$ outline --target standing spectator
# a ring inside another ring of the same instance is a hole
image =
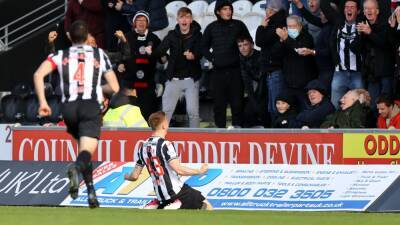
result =
[[[384,95],[379,96],[376,102],[379,115],[377,122],[377,127],[381,129],[400,129],[400,102],[398,101],[394,101],[392,97],[386,94],[382,94]]]
[[[306,89],[308,97],[309,103],[307,104],[307,108],[299,113],[296,118],[296,127],[301,127],[302,129],[315,128],[319,128],[327,116],[335,111],[335,109],[328,97],[328,92],[327,94],[326,88],[322,82],[318,80],[313,80],[307,84]]]
[[[267,4],[264,6],[266,9],[266,15],[261,24],[257,29],[255,41],[257,46],[261,47],[260,60],[260,70],[264,77],[266,77],[267,89],[268,96],[267,103],[267,110],[270,114],[271,118],[277,112],[275,102],[277,95],[285,90],[285,84],[282,72],[282,65],[283,55],[281,49],[280,38],[276,33],[276,29],[286,27],[286,12],[281,0],[266,0]]]
[[[317,77],[317,70],[314,57],[315,52],[314,49],[313,40],[310,34],[302,28],[301,19],[300,17],[293,15],[287,18],[287,28],[277,28],[276,33],[280,38],[282,45],[282,50],[284,54],[283,63],[283,74],[286,84],[286,89],[291,95],[296,97],[298,107],[301,110],[305,109],[306,95],[305,97],[304,89],[308,82],[309,82]]]
[[[116,9],[118,1],[112,0],[102,0],[103,10],[104,8],[105,22],[105,27],[106,47],[108,51],[118,51],[118,38],[114,36],[114,35],[117,30],[121,30],[125,33],[129,32],[131,28],[130,22],[128,22],[129,18]]]
[[[304,13],[309,14],[308,16],[315,17],[319,18],[321,10],[320,9],[320,0],[308,0],[307,3],[307,8],[304,6],[301,0],[294,0],[292,1],[299,12],[298,16],[300,16],[304,18],[303,22],[303,26],[306,28],[308,32],[313,38],[314,43],[316,43],[317,39],[320,34],[322,26],[322,24],[316,24],[309,20],[306,16]]]
[[[261,75],[259,62],[260,60],[260,52],[254,48],[254,43],[251,37],[239,37],[237,41],[238,46],[240,53],[240,59],[241,75],[243,80],[244,86],[244,91],[246,98],[244,110],[244,127],[267,127],[267,122],[265,106],[266,108],[266,96],[265,83],[263,78]]]
[[[48,37],[46,40],[45,45],[45,55],[47,55],[55,53],[59,50],[65,49],[70,47],[71,46],[71,42],[70,41],[66,35],[66,33],[64,29],[64,20],[60,20],[55,29],[49,32]],[[49,82],[55,91],[56,95],[61,95],[61,91],[59,87],[59,76],[58,71],[52,71],[52,72],[45,80],[45,82]]]
[[[354,90],[350,90],[341,98],[340,103],[340,109],[332,114],[328,115],[325,121],[321,124],[321,128],[364,128],[368,127],[368,109],[364,107],[360,100],[360,96],[358,92]]]
[[[331,100],[335,107],[338,108],[340,98],[349,90],[357,88],[363,88],[364,85],[361,73],[362,62],[361,45],[361,41],[360,36],[357,32],[356,26],[359,4],[357,0],[345,0],[344,10],[342,14],[336,11],[331,5],[331,0],[321,0],[321,9],[329,22],[333,24],[333,28],[332,35],[330,39],[330,45],[333,61],[336,68],[334,73],[331,87],[332,91]]]
[[[236,41],[239,36],[250,36],[249,32],[245,24],[241,21],[232,18],[233,14],[233,8],[232,3],[228,0],[217,0],[214,11],[217,20],[209,24],[205,29],[202,41],[202,53],[214,66],[211,76],[211,84],[214,95],[214,113],[215,123],[218,128],[226,128],[226,112],[227,104],[230,103],[232,114],[232,125],[235,127],[242,127],[243,87],[239,65],[240,65],[239,50]]]
[[[199,24],[193,20],[191,10],[186,7],[181,7],[177,13],[177,24],[174,30],[169,31],[168,35],[164,39],[156,50],[154,50],[153,55],[160,57],[166,54],[169,49],[170,53],[170,56],[168,60],[167,73],[168,80],[165,85],[165,90],[162,99],[162,108],[166,115],[168,122],[170,122],[179,99],[182,93],[185,97],[186,103],[186,109],[189,119],[189,126],[193,128],[199,127],[200,120],[199,115],[199,79],[201,75],[201,68],[200,64],[201,54],[201,28]]]
[[[321,28],[319,33],[314,39],[315,49],[315,59],[317,64],[318,70],[319,78],[324,84],[327,88],[329,93],[331,93],[331,86],[334,69],[334,66],[332,61],[332,57],[329,45],[330,41],[329,41],[332,34],[332,24],[327,20],[325,16],[321,10],[313,13],[306,9],[303,5],[300,0],[294,0],[294,2],[301,13],[304,19],[308,22],[308,26],[312,24]],[[318,10],[319,8],[319,0],[318,2]],[[310,35],[312,34],[309,28]]]
[[[89,32],[95,39],[97,43],[100,48],[104,48],[105,44],[104,14],[102,6],[101,0],[69,0],[66,13],[65,15],[64,28],[67,32],[69,30],[71,25],[74,21],[79,20],[85,21],[88,25]],[[68,32],[66,36],[69,36]]]
[[[164,0],[128,0],[124,1],[120,0],[117,0],[116,7],[115,5],[116,10],[120,11],[122,14],[127,15],[131,18],[139,11],[142,10],[148,12],[150,20],[149,26],[149,30],[153,32],[160,30],[168,26],[168,19],[166,10],[165,5],[166,4]],[[134,20],[128,19],[129,23]]]
[[[118,66],[118,72],[125,73],[122,78],[122,86],[129,89],[135,89],[138,97],[138,104],[143,113],[144,118],[148,118],[150,114],[158,110],[158,105],[155,90],[155,76],[156,58],[151,55],[153,46],[156,49],[160,43],[159,38],[153,33],[148,30],[149,16],[147,12],[143,11],[138,11],[133,19],[134,29],[125,36],[122,31],[117,31],[116,36],[122,41],[122,51],[128,47],[130,51],[130,57],[123,61],[123,63]]]
[[[368,21],[357,23],[357,30],[362,36],[365,47],[365,61],[363,71],[364,75],[367,79],[368,89],[372,99],[372,102],[375,102],[378,96],[384,93],[391,95],[393,88],[393,77],[395,60],[393,48],[394,43],[389,42],[391,41],[390,35],[392,34],[389,29],[389,26],[386,21],[383,23],[379,23],[378,19],[379,9],[377,0],[366,0],[364,3],[364,13]],[[372,108],[375,113],[377,111],[374,104]]]
[[[391,28],[390,30],[393,34],[392,33],[391,37],[394,38],[396,59],[395,76],[394,89],[397,92],[393,95],[399,98],[400,94],[400,7],[399,5],[393,13],[389,20],[389,24]]]

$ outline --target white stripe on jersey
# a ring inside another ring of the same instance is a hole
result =
[[[52,54],[48,57],[56,64],[60,77],[60,85],[62,93],[62,102],[70,102],[78,99],[92,99],[93,92],[95,92],[95,99],[99,102],[103,102],[103,97],[101,85],[101,78],[103,74],[112,68],[108,57],[102,49],[98,49],[99,55],[99,61],[96,60],[94,48],[88,45],[76,45],[78,46],[73,46],[66,50],[60,50],[57,54]],[[68,81],[64,81],[64,72],[68,72]],[[79,59],[80,54],[84,54],[84,58]],[[64,57],[64,54],[69,54],[68,58]],[[67,93],[65,85],[68,85],[68,91]],[[81,60],[81,68],[79,65],[79,60]],[[93,85],[94,79],[97,79],[95,84]],[[63,67],[67,69],[67,71],[63,71]],[[81,77],[76,75],[83,75]],[[69,97],[65,95],[69,95]]]
[[[178,156],[171,142],[168,141],[159,137],[152,136],[144,142],[141,148],[138,153],[139,158],[137,162],[138,165],[146,166],[152,179],[155,192],[158,200],[162,201],[171,199],[175,195],[179,193],[183,185],[183,183],[178,175],[169,165],[169,161],[178,157]]]
[[[338,33],[339,49],[339,54],[340,60],[339,64],[336,68],[336,71],[339,71],[340,69],[344,70],[348,70],[357,71],[357,59],[356,54],[354,54],[350,49],[349,52],[349,56],[348,54],[349,60],[349,65],[346,65],[345,60],[345,53],[346,55],[345,49],[346,47],[350,48],[350,46],[346,46],[346,40],[348,40],[350,45],[353,42],[357,35],[356,24],[352,24],[351,27],[351,32],[349,33],[347,32],[346,25],[344,25],[340,32],[339,30]],[[340,33],[342,33],[342,37],[341,38]]]

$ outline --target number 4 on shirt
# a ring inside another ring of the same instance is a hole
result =
[[[78,68],[74,75],[73,79],[76,81],[78,81],[78,85],[84,85],[84,71],[85,63],[83,62],[79,62],[78,64]]]

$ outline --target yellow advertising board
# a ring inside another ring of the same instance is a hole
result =
[[[344,159],[348,158],[359,159],[400,159],[400,134],[367,133],[343,133],[343,155]]]

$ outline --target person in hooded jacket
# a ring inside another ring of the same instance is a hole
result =
[[[272,122],[272,128],[296,128],[295,123],[295,119],[297,115],[297,113],[295,107],[295,100],[292,95],[285,93],[280,93],[276,98],[275,102],[277,110],[277,113],[274,118]]]
[[[322,81],[317,79],[311,81],[307,84],[306,89],[308,97],[308,101],[306,109],[305,109],[298,114],[296,118],[296,126],[303,129],[314,128],[319,128],[327,116],[335,111],[335,109],[329,98],[329,94],[327,93],[327,89],[324,85]]]
[[[240,72],[240,64],[239,51],[236,40],[241,36],[251,36],[245,24],[241,21],[232,18],[233,14],[233,4],[228,0],[217,0],[215,6],[214,13],[218,19],[209,24],[205,29],[202,40],[202,52],[206,59],[212,63],[213,67],[210,79],[210,83],[214,96],[214,117],[216,126],[222,128],[226,128],[226,111],[227,105],[229,102],[232,112],[232,125],[235,127],[242,127],[243,117],[243,84]]]
[[[182,93],[184,94],[186,102],[186,109],[189,119],[189,126],[193,128],[199,127],[200,120],[199,117],[199,79],[201,75],[201,67],[200,63],[201,55],[200,45],[202,35],[200,31],[201,29],[200,25],[195,21],[193,21],[191,9],[182,6],[177,12],[177,24],[174,30],[169,31],[168,35],[163,40],[157,49],[152,54],[157,57],[164,56],[169,49],[170,55],[166,73],[168,79],[165,85],[165,90],[162,99],[162,109],[166,114],[167,120],[170,121],[172,117],[178,101]]]

